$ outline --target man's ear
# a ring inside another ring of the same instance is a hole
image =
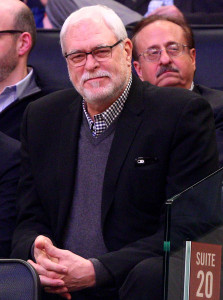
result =
[[[124,49],[126,53],[126,59],[129,66],[131,66],[132,56],[132,48],[133,48],[131,40],[128,38],[127,37],[124,41]]]
[[[133,61],[133,64],[137,74],[142,81],[144,81],[142,74],[142,71],[141,66],[139,62],[140,61]]]
[[[29,53],[32,46],[32,38],[30,34],[30,33],[27,32],[23,32],[18,39],[17,43],[18,55],[21,56],[25,55],[27,52],[27,54]]]
[[[194,67],[194,72],[196,69],[196,50],[197,49],[194,48],[190,49],[190,56],[192,63],[192,64]]]

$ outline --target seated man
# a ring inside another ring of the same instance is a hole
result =
[[[217,141],[219,153],[220,165],[223,166],[223,92],[218,90],[211,89],[202,85],[194,84],[193,80],[196,68],[196,53],[193,35],[191,28],[183,21],[169,17],[159,16],[154,15],[146,18],[137,24],[132,40],[133,44],[133,63],[136,71],[141,80],[148,81],[153,84],[162,87],[178,87],[191,90],[200,95],[208,101],[212,108],[214,113]]]
[[[13,231],[15,226],[16,212],[16,199],[17,185],[19,176],[20,156],[19,149],[21,144],[17,141],[0,132],[0,209],[0,258],[8,258],[10,254],[11,242]]]
[[[66,57],[70,79],[80,95],[76,96],[74,89],[56,92],[30,104],[26,111],[22,128],[22,171],[19,189],[19,217],[13,240],[12,257],[28,259],[40,275],[40,280],[47,293],[54,294],[53,299],[57,299],[56,293],[67,299],[82,299],[130,299],[123,289],[119,297],[119,290],[131,270],[143,261],[163,254],[163,208],[165,200],[206,176],[218,168],[218,162],[213,115],[209,104],[198,95],[182,89],[167,88],[161,89],[144,82],[131,74],[132,46],[121,19],[110,9],[104,6],[98,5],[81,8],[69,16],[62,27],[60,36],[63,55]],[[178,217],[177,232],[172,232],[174,238],[180,231],[190,233],[191,228]],[[133,299],[145,299],[141,287],[134,285],[135,291],[131,293]],[[154,276],[146,267],[143,272],[148,277],[147,272]],[[217,222],[216,209],[212,215]],[[158,300],[155,293],[150,299]]]
[[[0,58],[0,130],[6,134],[16,139],[20,139],[20,126],[23,113],[28,103],[48,93],[48,90],[40,85],[39,79],[35,76],[35,72],[31,67],[27,67],[28,56],[32,48],[35,44],[36,36],[36,30],[34,18],[31,11],[22,1],[14,0],[0,0],[0,9],[1,13],[0,24],[0,47],[1,51]]]

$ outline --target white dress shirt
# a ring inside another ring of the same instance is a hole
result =
[[[17,84],[5,87],[1,94],[0,95],[0,112],[1,112],[12,103],[17,100],[25,97],[31,94],[38,92],[40,89],[37,85],[32,67],[28,67],[28,75],[23,79],[17,83]]]

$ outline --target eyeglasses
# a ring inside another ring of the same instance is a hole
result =
[[[120,40],[114,44],[110,46],[101,46],[94,49],[90,52],[84,52],[76,51],[76,50],[69,53],[65,53],[65,58],[69,59],[69,62],[75,67],[77,67],[85,65],[87,59],[87,55],[91,54],[94,58],[94,59],[98,61],[98,62],[105,61],[112,57],[112,49],[124,40]]]
[[[18,33],[22,33],[25,31],[17,30],[2,30],[1,32],[0,30],[0,34],[3,33],[7,33],[14,34]]]
[[[163,51],[166,50],[167,54],[171,57],[176,57],[182,55],[184,51],[185,47],[189,47],[189,46],[178,43],[173,43],[163,48],[165,49],[160,49],[156,47],[152,47],[145,50],[145,51],[138,55],[138,57],[143,56],[146,61],[155,62],[156,62],[160,59],[162,50]]]

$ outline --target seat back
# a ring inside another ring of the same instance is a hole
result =
[[[223,66],[223,25],[193,25],[192,27],[194,35],[195,40],[196,52],[196,58],[197,70],[195,76],[195,82],[209,87],[218,89],[223,90],[223,72],[222,74]]]
[[[30,264],[25,261],[18,259],[0,259],[0,300],[40,300],[40,282],[39,277],[34,268]]]
[[[59,30],[57,29],[48,30],[44,29],[37,29],[37,39],[36,44],[29,56],[28,65],[34,66],[35,71],[38,76],[41,87],[46,87],[54,89],[61,89],[73,87],[69,79],[65,58],[62,55],[59,39]]]

